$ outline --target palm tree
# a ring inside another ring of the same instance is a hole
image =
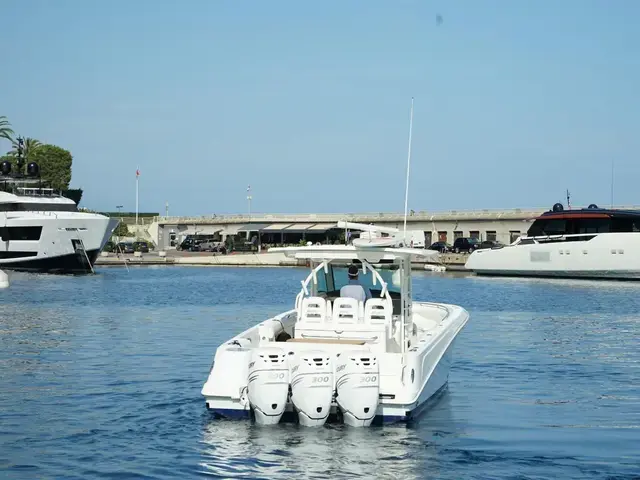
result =
[[[30,156],[42,145],[41,142],[36,139],[27,137],[24,141],[23,146],[23,157],[27,162],[30,161]],[[8,154],[13,156],[17,156],[18,152],[18,142],[12,139],[13,148]]]
[[[8,140],[13,141],[12,136],[14,133],[9,122],[6,118],[5,116],[0,116],[0,138],[4,138]]]

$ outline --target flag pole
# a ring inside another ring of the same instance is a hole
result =
[[[136,173],[136,200],[135,215],[135,219],[136,227],[138,224],[138,215],[139,195],[139,168],[137,168]]]

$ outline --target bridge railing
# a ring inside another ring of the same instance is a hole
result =
[[[257,213],[247,214],[216,214],[197,216],[155,216],[152,220],[162,224],[194,224],[207,222],[220,223],[254,223],[315,222],[320,223],[336,222],[341,220],[362,222],[389,221],[401,221],[404,217],[403,213],[389,212],[370,212],[366,213],[318,213],[262,214]],[[422,211],[412,211],[407,217],[413,221],[427,221],[460,220],[464,219],[475,220],[526,219],[535,218],[550,208],[515,208],[509,209],[453,210],[436,212]],[[640,210],[640,206],[616,206],[612,208],[623,210]],[[575,206],[571,209],[587,208],[580,206]]]

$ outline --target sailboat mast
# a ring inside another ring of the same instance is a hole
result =
[[[413,109],[414,107],[414,99],[412,96],[411,102],[409,131],[408,152],[406,178],[405,200],[404,211],[404,218],[403,233],[404,237],[403,242],[406,247],[406,230],[407,220],[408,200],[410,169],[412,138]]]

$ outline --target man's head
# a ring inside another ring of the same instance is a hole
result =
[[[350,265],[348,269],[348,275],[349,279],[357,279],[358,277],[359,270],[357,266],[355,265]]]

